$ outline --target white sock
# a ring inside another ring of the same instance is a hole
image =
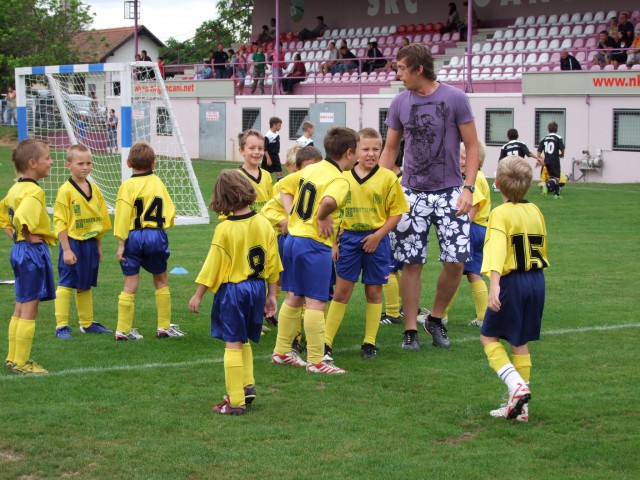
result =
[[[521,376],[517,371],[513,365],[509,363],[500,369],[497,373],[501,380],[506,384],[509,391],[510,392],[514,391],[518,386],[518,384],[526,384],[526,383]]]

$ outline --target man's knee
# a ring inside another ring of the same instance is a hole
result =
[[[464,263],[462,262],[446,262],[448,263],[444,263],[444,271],[446,274],[458,276],[462,276],[464,268]]]

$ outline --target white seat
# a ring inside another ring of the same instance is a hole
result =
[[[494,42],[492,46],[492,52],[499,52],[503,51],[503,46],[502,42],[497,41],[499,42]]]
[[[552,71],[554,72],[558,72],[562,71],[560,66],[558,65],[557,65],[553,67]]]
[[[480,74],[479,80],[489,80],[491,76],[491,68],[486,67],[484,68],[483,68]]]
[[[525,36],[525,38],[533,38],[537,36],[537,31],[535,27],[531,27],[527,29]]]
[[[558,37],[559,35],[559,27],[557,26],[551,26],[549,29],[548,36],[551,37]]]
[[[632,64],[631,70],[640,70],[640,64],[634,64],[633,66]]]
[[[603,22],[605,21],[605,15],[603,11],[598,11],[594,14],[593,21],[594,23]]]
[[[582,25],[576,25],[572,28],[571,32],[571,36],[575,37],[578,36],[582,35],[583,29]]]
[[[541,72],[550,72],[550,67],[548,65],[544,65],[539,68],[540,73]]]
[[[536,53],[529,53],[526,58],[524,64],[528,66],[532,65],[536,65],[538,57]]]
[[[323,54],[322,59],[324,60],[328,60],[330,58],[331,52],[328,50],[326,50]]]
[[[497,54],[492,57],[491,64],[494,66],[502,66],[503,64],[503,55],[501,54]]]
[[[338,38],[339,34],[339,30],[337,29],[333,29],[331,32],[331,38]]]
[[[535,25],[536,17],[534,16],[528,16],[525,21],[525,26]]]
[[[387,34],[392,35],[396,33],[397,31],[397,27],[394,25],[392,25],[388,27],[388,31]],[[382,32],[381,30],[381,34],[383,34]]]
[[[574,49],[579,49],[584,47],[584,38],[578,38],[574,40],[572,47]]]
[[[614,70],[615,69],[613,65],[611,64],[609,64],[604,66],[603,70],[608,71]]]
[[[514,79],[515,77],[515,72],[514,67],[506,67],[503,72],[503,74],[502,79],[509,80]]]
[[[560,47],[560,43],[559,39],[555,38],[550,41],[548,49],[551,50],[558,50]]]
[[[512,66],[514,63],[514,54],[510,53],[507,53],[504,58],[503,63],[503,65],[510,66]]]
[[[558,23],[558,15],[554,14],[550,15],[547,21],[547,25],[557,25]]]
[[[537,45],[536,50],[541,51],[548,50],[549,48],[549,40],[545,39],[541,39],[543,40],[539,40]]]
[[[436,33],[433,35],[432,42],[436,43],[441,41],[442,37],[440,33]]]
[[[319,44],[318,48],[319,50],[323,50],[327,48],[328,44],[327,40],[323,39],[322,39]]]
[[[473,55],[471,63],[472,67],[476,67],[480,65],[481,57],[478,55]]]
[[[517,17],[514,23],[515,26],[519,26],[524,25],[525,21],[525,18],[522,16],[518,16],[520,17]]]
[[[514,37],[514,30],[510,29],[506,29],[508,30],[505,30],[503,38],[506,40],[509,39],[513,39]]]
[[[346,33],[346,36],[350,38],[354,37],[355,35],[355,29],[353,28],[349,28]]]
[[[614,10],[612,10],[608,12],[605,18],[606,21],[608,22],[611,18],[616,17],[617,17],[617,12]]]
[[[571,27],[568,25],[566,25],[562,27],[559,34],[560,37],[565,37],[565,38],[571,35]]]
[[[504,46],[503,50],[501,51],[506,52],[510,52],[514,50],[514,42],[512,41],[507,41]]]
[[[559,64],[560,60],[561,60],[560,53],[558,52],[553,52],[550,58],[549,64],[550,63]]]
[[[308,57],[308,53],[310,53],[306,51],[302,51],[301,53],[300,51],[300,56],[302,61],[306,61]]]
[[[345,38],[347,35],[347,29],[345,28],[341,28],[339,32],[339,37],[341,38]]]
[[[596,47],[597,43],[597,39],[594,37],[590,37],[592,38],[587,38],[585,45],[585,48],[592,48]]]
[[[527,42],[525,49],[527,51],[533,51],[537,50],[537,45],[538,45],[536,40],[532,39]]]
[[[481,59],[480,66],[485,67],[491,65],[492,59],[491,55],[483,55]]]
[[[540,53],[537,60],[537,64],[540,65],[545,65],[549,63],[550,63],[549,57],[549,53],[547,52],[543,52],[541,53]]]
[[[591,24],[585,26],[583,32],[582,36],[591,36],[595,35],[595,25]]]
[[[525,33],[525,29],[524,28],[521,28],[517,29],[513,37],[517,39],[524,38]]]
[[[543,26],[538,28],[536,36],[538,38],[544,38],[548,37],[548,28],[545,26]]]
[[[578,62],[582,64],[586,62],[586,53],[583,51],[581,51],[576,53],[575,57]]]
[[[600,65],[592,65],[590,68],[591,71],[600,71],[601,69]]]
[[[582,18],[581,23],[591,23],[593,20],[593,13],[591,12],[585,12]]]
[[[480,52],[482,48],[482,44],[478,43],[474,43],[472,47],[472,53],[478,53]]]
[[[326,29],[324,33],[322,37],[322,38],[326,39],[330,39],[331,37],[331,33],[332,33],[330,29]]]
[[[365,27],[362,33],[363,36],[368,37],[372,35],[372,28],[370,27]]]
[[[493,40],[502,40],[504,35],[504,31],[500,29],[498,31],[497,29],[493,36]]]
[[[570,24],[576,24],[581,22],[582,15],[580,14],[582,13],[575,12],[571,17],[569,21]]]
[[[388,27],[384,26],[383,27],[375,26],[371,29],[371,35],[374,36],[383,35],[387,35],[388,33]],[[384,33],[383,31],[384,29]]]
[[[292,52],[286,52],[285,55],[284,59],[287,63],[291,61],[293,55]]]
[[[440,82],[442,82],[446,81],[447,75],[447,71],[443,68],[438,72],[436,80]]]
[[[565,38],[562,42],[561,47],[560,47],[562,50],[567,49],[567,50],[572,48],[572,39],[570,38]]]
[[[449,64],[447,65],[450,67],[456,67],[461,64],[461,62],[460,57],[457,56],[453,56],[450,60]]]
[[[620,71],[621,70],[628,70],[628,69],[627,65],[623,63],[618,66],[618,70]]]
[[[362,37],[363,35],[363,28],[361,27],[357,27],[354,34],[355,37]]]
[[[253,83],[253,79],[250,73],[247,73],[245,77],[245,86],[251,86]]]
[[[316,38],[311,44],[311,48],[312,50],[316,50],[320,48],[319,46],[319,42]]]
[[[473,68],[471,72],[472,79],[477,80],[479,79],[480,71],[480,69],[478,68]]]
[[[413,40],[413,43],[421,43],[423,40],[423,36],[420,34],[416,34]]]
[[[447,81],[451,82],[452,81],[456,81],[458,76],[458,70],[454,68],[452,69],[450,69],[447,73]]]
[[[525,49],[525,42],[524,40],[520,40],[516,42],[515,46],[515,50],[518,51],[524,51]]]
[[[564,13],[566,14],[563,14],[559,17],[558,22],[560,24],[565,25],[569,23],[570,17],[568,13]]]
[[[482,49],[482,53],[488,53],[491,51],[492,47],[491,43],[487,42],[486,41],[483,45]]]
[[[502,79],[503,73],[502,69],[501,67],[497,67],[493,69],[491,73],[491,80],[498,80]]]
[[[311,50],[311,46],[312,44],[310,40],[308,40],[304,42],[302,49],[305,50]]]
[[[536,24],[536,25],[541,26],[539,25],[544,25],[547,23],[547,19],[546,15],[540,15],[537,17]]]

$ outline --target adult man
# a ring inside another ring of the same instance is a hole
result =
[[[392,237],[395,258],[405,263],[401,282],[405,327],[402,348],[420,350],[416,326],[421,288],[421,272],[426,259],[427,241],[430,225],[435,225],[441,251],[440,259],[443,264],[431,313],[425,323],[425,329],[432,337],[434,345],[448,348],[450,343],[441,320],[444,311],[459,286],[465,262],[470,259],[469,242],[469,219],[467,214],[471,206],[479,159],[478,138],[469,100],[462,91],[436,81],[432,56],[424,45],[412,44],[401,49],[397,55],[398,75],[407,90],[397,95],[392,101],[386,121],[388,128],[386,145],[381,156],[380,166],[391,168],[394,164],[403,138],[405,142],[402,184],[411,210],[404,215]],[[464,187],[459,164],[460,140],[464,142],[467,154]]]
[[[619,15],[618,32],[623,33],[622,38],[627,41],[626,45],[630,45],[634,39],[634,28],[633,24],[628,21],[629,15],[627,12],[621,12]]]
[[[564,71],[581,70],[581,66],[577,59],[573,55],[569,54],[567,50],[562,50],[561,53],[560,68]]]
[[[226,65],[229,59],[228,53],[224,51],[224,47],[222,43],[218,43],[217,49],[213,54],[213,59],[214,79],[223,79],[227,78],[226,72],[228,71]]]
[[[305,28],[299,32],[298,36],[299,40],[315,39],[323,35],[325,31],[329,28],[324,22],[324,18],[325,17],[321,16],[316,17],[318,22],[316,26],[313,30],[309,30]]]
[[[604,66],[610,63],[611,53],[611,49],[616,48],[616,41],[610,36],[606,30],[602,30],[599,34],[599,42],[597,46],[597,53],[593,57],[592,61],[594,65]]]
[[[155,79],[155,72],[153,68],[147,68],[143,69],[143,79]],[[141,60],[147,62],[152,62],[152,60],[149,56],[146,50],[142,50],[141,53]]]

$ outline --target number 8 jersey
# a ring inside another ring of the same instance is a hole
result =
[[[550,265],[548,259],[548,247],[546,227],[543,215],[537,206],[525,201],[515,204],[508,202],[497,207],[490,212],[483,252],[483,261],[481,270],[483,275],[490,276],[491,271],[499,271],[503,277],[512,271],[527,271],[546,268]]]
[[[151,171],[134,174],[121,185],[116,200],[114,227],[114,235],[123,240],[127,239],[131,230],[139,230],[144,228],[161,229],[166,229],[174,225],[175,214],[175,208],[171,198],[162,180]]]

